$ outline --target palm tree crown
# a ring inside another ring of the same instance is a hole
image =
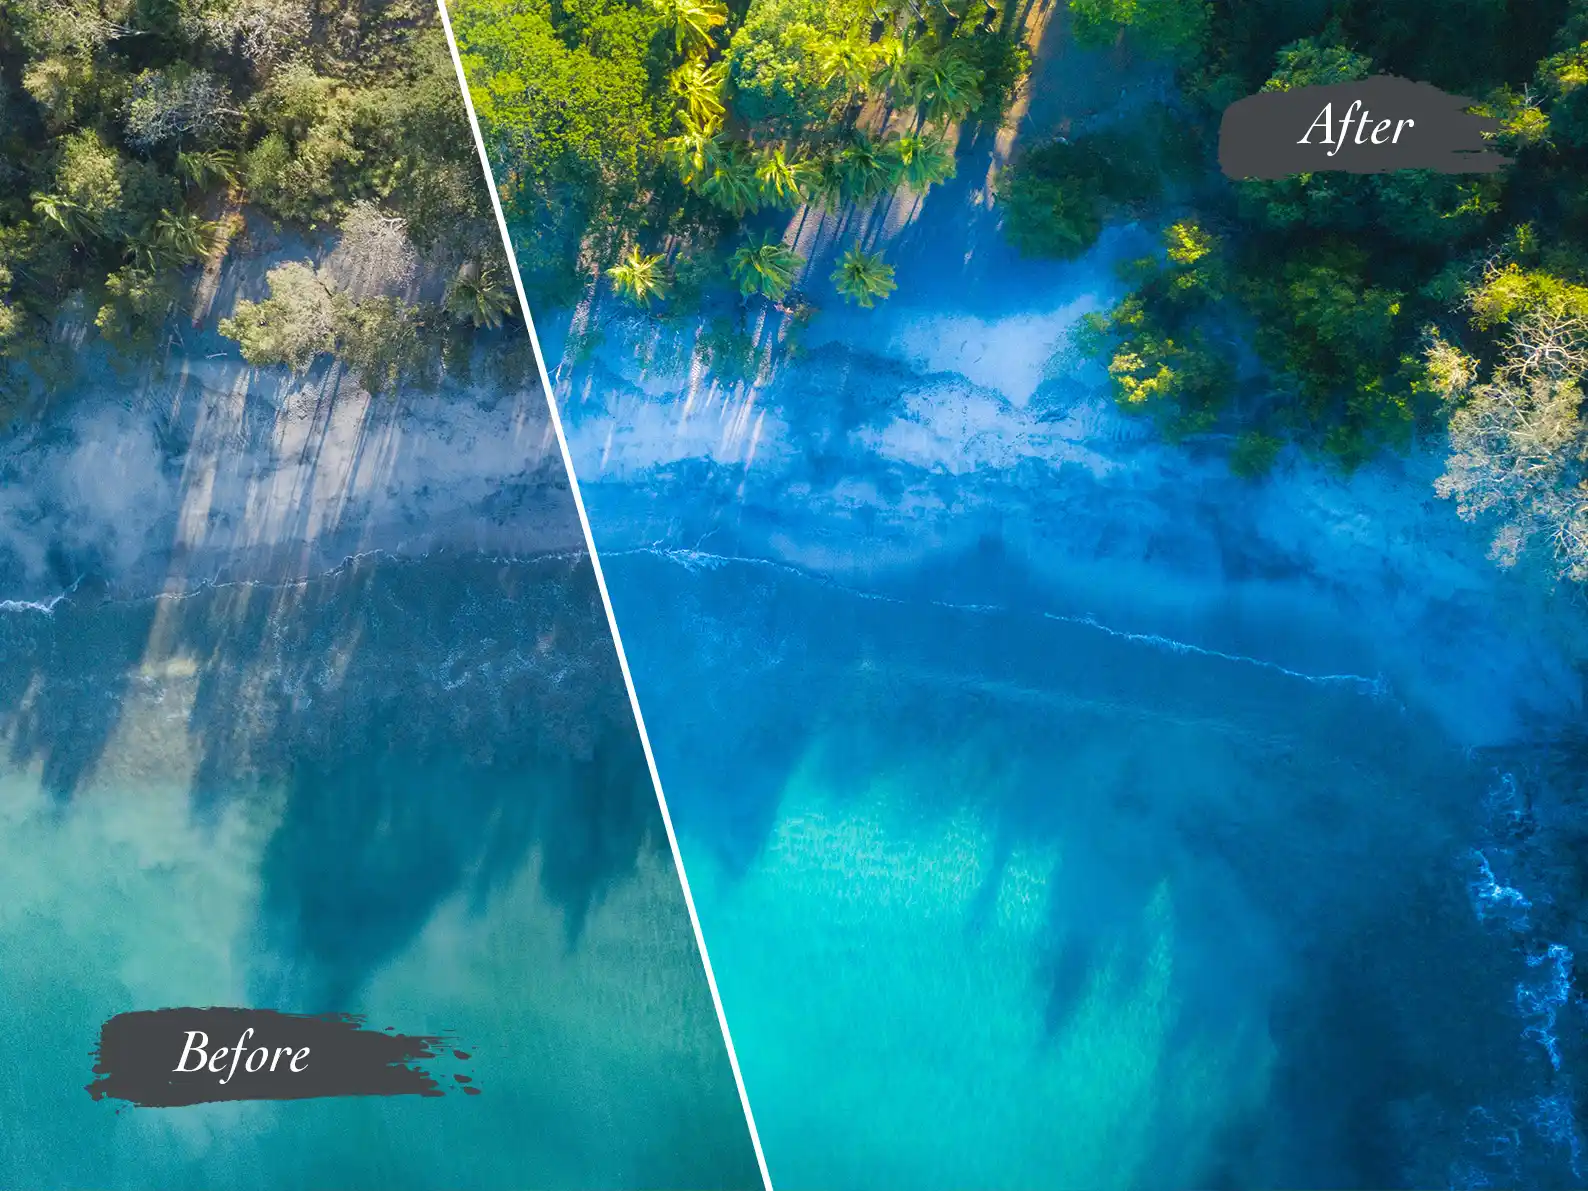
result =
[[[923,193],[931,186],[952,178],[956,171],[954,156],[943,137],[929,133],[901,136],[896,144],[901,166],[902,180],[918,193]]]
[[[682,54],[692,54],[708,50],[712,43],[712,31],[726,24],[728,15],[726,7],[717,0],[652,0],[652,6],[674,30],[676,51]]]
[[[694,58],[673,72],[671,79],[671,88],[681,101],[687,118],[703,127],[721,119],[725,111],[721,93],[728,73],[726,61],[709,66],[701,58]]]
[[[846,299],[868,309],[873,307],[877,299],[887,297],[896,287],[893,267],[883,261],[880,253],[867,253],[858,246],[852,246],[841,259],[831,278],[839,291]]]
[[[980,90],[984,73],[952,46],[933,52],[918,42],[911,50],[912,61],[908,74],[913,102],[928,123],[950,123],[962,119],[974,109],[981,100]]]
[[[737,249],[730,262],[730,271],[739,283],[741,294],[746,297],[759,294],[773,301],[780,301],[788,292],[792,285],[795,273],[804,261],[778,239],[769,233]]]
[[[644,255],[637,246],[631,246],[625,257],[617,264],[607,270],[617,292],[636,304],[649,305],[653,298],[665,295],[667,285],[661,267],[665,258],[662,254]]]

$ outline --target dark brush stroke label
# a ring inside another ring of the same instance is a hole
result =
[[[1300,174],[1334,171],[1362,174],[1418,169],[1450,174],[1496,172],[1511,160],[1494,150],[1485,135],[1498,129],[1499,120],[1470,112],[1477,100],[1445,93],[1431,85],[1384,74],[1355,82],[1260,93],[1234,103],[1225,110],[1220,127],[1219,158],[1222,171],[1231,178],[1273,180]]]
[[[364,1028],[364,1018],[347,1014],[302,1015],[243,1008],[173,1008],[120,1014],[103,1023],[94,1068],[96,1079],[86,1089],[96,1100],[111,1097],[142,1107],[176,1107],[223,1101],[300,1099],[351,1096],[444,1095],[443,1085],[421,1064],[438,1059],[468,1060],[469,1053],[452,1048],[442,1036],[413,1036]],[[469,1075],[453,1074],[453,1085],[468,1094],[479,1094]]]

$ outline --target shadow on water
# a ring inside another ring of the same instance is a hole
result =
[[[191,796],[195,815],[215,819],[229,802],[259,789],[285,792],[285,812],[264,860],[266,934],[314,975],[294,996],[310,1009],[335,1009],[351,1002],[365,977],[409,942],[443,900],[462,890],[477,906],[538,852],[542,890],[565,917],[568,947],[576,946],[584,918],[610,886],[631,874],[643,850],[665,849],[659,815],[587,559],[511,563],[467,558],[405,562],[367,558],[306,586],[210,588],[185,598],[94,606],[63,603],[52,616],[8,617],[4,728],[12,739],[12,762],[42,762],[53,796],[68,803],[110,738],[125,687],[175,661],[190,660],[199,670],[188,728],[198,747]]]
[[[1453,1120],[1492,1090],[1516,1052],[1508,951],[1476,928],[1459,863],[1478,779],[1432,723],[1355,690],[1115,640],[1096,630],[977,608],[943,609],[920,600],[862,599],[815,580],[757,565],[682,566],[650,554],[605,560],[685,857],[709,848],[729,882],[756,869],[772,831],[809,808],[784,805],[797,792],[821,791],[824,823],[852,808],[862,821],[899,813],[896,847],[968,819],[986,833],[961,913],[968,956],[978,934],[994,929],[1016,855],[1057,854],[1030,963],[1046,1045],[1057,1054],[1107,1006],[1152,1003],[1169,955],[1172,996],[1162,1009],[1163,1063],[1190,1069],[1222,1039],[1265,1039],[1275,1048],[1267,1095],[1250,1120],[1237,1119],[1199,1186],[1404,1186],[1420,1140],[1395,1126],[1405,1103],[1429,1097]],[[988,584],[1017,607],[1036,587],[1006,558]],[[811,1080],[840,1078],[837,1054],[810,1056]],[[753,1096],[758,1053],[741,1047]],[[1169,889],[1172,921],[1154,909]],[[992,566],[985,543],[969,561]],[[701,904],[708,935],[717,907]],[[958,868],[958,851],[932,862]]]

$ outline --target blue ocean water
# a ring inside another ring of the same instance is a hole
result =
[[[1577,1131],[1545,1041],[1566,955],[1519,950],[1515,933],[1487,920],[1472,847],[1491,831],[1493,775],[1365,664],[1317,665],[1297,659],[1362,658],[1343,627],[1291,614],[1244,624],[1241,647],[1110,626],[1106,609],[942,599],[944,571],[861,591],[779,565],[697,552],[611,549],[602,558],[773,1180],[781,1189],[1422,1187],[1578,1185]]]
[[[305,585],[211,587],[173,598],[109,598],[82,588],[49,607],[12,602],[0,614],[0,1029],[8,1043],[7,1075],[0,1083],[0,1187],[341,1189],[759,1187],[759,1173],[588,560],[435,556],[406,562],[370,555]],[[365,1013],[373,1026],[451,1035],[469,1050],[480,1095],[217,1105],[145,1111],[87,1095],[99,1023],[122,1010],[208,1004]]]

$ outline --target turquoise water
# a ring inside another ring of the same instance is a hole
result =
[[[934,604],[936,582],[898,582],[884,599],[761,562],[641,551],[602,556],[774,1183],[782,1189],[1082,1188],[1448,1186],[1473,1109],[1531,1094],[1514,989],[1523,961],[1473,912],[1471,852],[1488,778],[1434,722],[1363,668],[1343,626],[1301,619],[1244,623],[1242,651],[1120,632],[1082,608]]]
[[[304,586],[210,588],[184,598],[96,602],[80,595],[45,611],[12,605],[0,621],[0,1029],[11,1047],[0,1091],[0,1187],[230,1189],[756,1187],[760,1182],[724,1047],[587,562],[440,557],[404,562],[369,558]],[[86,1095],[100,1022],[121,1010],[212,1004],[368,1013],[373,1026],[451,1034],[468,1048],[481,1095],[135,1109]]]

